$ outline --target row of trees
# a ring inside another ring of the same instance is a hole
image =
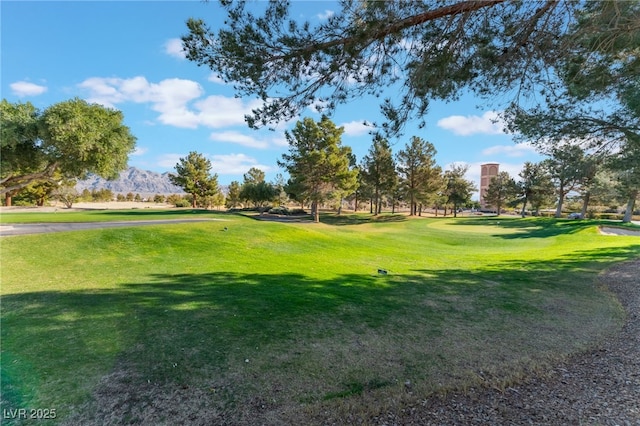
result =
[[[256,96],[263,100],[263,106],[253,110],[247,121],[250,127],[265,126],[295,117],[308,107],[319,105],[329,112],[364,94],[382,98],[381,109],[386,121],[378,126],[388,135],[401,133],[404,123],[412,119],[423,120],[433,99],[454,100],[467,90],[486,99],[496,110],[503,111],[502,118],[518,140],[533,143],[538,149],[554,158],[557,150],[571,157],[570,144],[591,155],[602,154],[604,167],[616,176],[620,190],[626,191],[627,212],[631,211],[640,190],[640,57],[638,50],[640,35],[640,2],[548,0],[520,1],[516,0],[456,1],[425,0],[382,2],[344,1],[332,17],[322,22],[300,22],[291,15],[289,2],[275,1],[260,9],[243,2],[221,2],[228,15],[224,26],[214,31],[202,20],[191,19],[187,22],[188,34],[182,39],[189,60],[208,67],[224,81],[232,83],[238,96]],[[569,188],[558,176],[558,212]],[[393,87],[394,98],[385,98],[388,87]]]
[[[290,200],[311,206],[311,211],[315,221],[319,221],[319,207],[329,202],[336,205],[339,212],[344,200],[352,200],[357,208],[360,202],[365,199],[369,200],[374,215],[380,213],[383,203],[394,209],[400,201],[409,205],[411,215],[420,214],[424,206],[453,206],[454,213],[460,206],[469,202],[472,194],[476,189],[473,183],[465,179],[466,167],[456,166],[444,172],[435,162],[436,150],[432,144],[418,137],[413,137],[403,150],[394,157],[387,139],[378,134],[374,136],[372,147],[359,166],[350,148],[342,145],[341,139],[344,129],[335,125],[328,117],[324,116],[317,122],[310,118],[297,122],[292,130],[284,134],[289,143],[289,151],[283,155],[279,165],[287,170],[290,177],[287,183],[280,175],[274,183],[265,182],[265,172],[253,167],[245,174],[243,184],[235,181],[230,184],[227,196],[226,207],[235,207],[241,204],[250,203],[255,207],[263,207],[273,202],[283,204]],[[210,196],[218,191],[217,175],[211,173],[211,163],[200,154],[193,152],[176,164],[176,174],[170,176],[173,183],[180,186],[193,197],[195,207],[197,198]]]
[[[506,172],[500,172],[498,176],[493,178],[484,197],[485,201],[496,208],[498,214],[506,206],[513,207],[521,204],[521,213],[524,217],[528,205],[536,214],[542,206],[556,205],[555,217],[561,217],[565,200],[570,193],[578,194],[582,202],[581,216],[586,218],[590,203],[596,202],[601,205],[611,205],[620,202],[627,204],[623,220],[628,223],[632,218],[634,204],[637,198],[639,185],[637,169],[638,164],[620,171],[616,156],[607,156],[597,153],[586,153],[577,145],[555,146],[548,158],[539,163],[526,162],[517,181]]]
[[[375,134],[369,151],[358,165],[350,148],[341,144],[342,129],[324,115],[318,123],[309,118],[297,122],[292,131],[284,133],[289,143],[289,150],[278,164],[287,170],[290,177],[286,183],[280,174],[274,183],[265,182],[265,172],[253,167],[245,175],[242,183],[235,181],[230,184],[225,205],[230,208],[248,204],[260,208],[275,203],[282,205],[291,200],[310,206],[315,221],[319,221],[319,206],[328,203],[336,205],[339,209],[344,199],[354,203],[356,209],[363,200],[369,200],[371,213],[378,215],[384,206],[390,206],[393,212],[399,203],[407,204],[411,215],[421,214],[423,208],[443,208],[451,207],[455,215],[460,207],[469,205],[475,185],[464,177],[468,167],[456,164],[444,172],[435,162],[436,148],[429,142],[415,135],[395,156],[388,140],[379,133]],[[613,204],[616,194],[628,202],[625,220],[629,221],[638,184],[632,177],[636,175],[631,168],[623,172],[617,168],[617,157],[600,153],[587,153],[576,145],[554,146],[546,160],[536,164],[527,162],[520,173],[518,182],[506,172],[502,172],[492,180],[484,197],[486,202],[494,206],[499,213],[503,208],[520,205],[523,216],[529,207],[537,214],[541,207],[556,205],[556,218],[561,216],[565,199],[570,192],[580,193],[583,200],[582,215],[586,216],[588,205],[593,198],[605,205]],[[200,154],[193,152],[176,164],[177,175],[172,175],[171,179],[190,193],[195,207],[199,198],[204,199],[218,193],[217,175],[211,175],[211,163]]]

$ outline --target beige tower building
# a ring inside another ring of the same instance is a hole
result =
[[[480,203],[482,210],[491,207],[485,202],[484,198],[492,178],[497,176],[499,172],[499,164],[494,163],[481,164],[481,171],[480,194]]]

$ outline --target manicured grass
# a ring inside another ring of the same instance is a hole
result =
[[[0,214],[0,223],[4,224],[21,223],[58,223],[63,222],[67,223],[78,222],[97,222],[120,221],[153,220],[180,219],[204,217],[210,216],[213,212],[205,210],[184,208],[178,209],[148,209],[113,210],[106,209],[102,210],[97,209],[93,210],[73,211],[69,211],[62,209],[56,212],[36,212],[4,213]]]
[[[118,422],[167,418],[180,423],[179,411],[209,417],[211,423],[256,419],[265,423],[312,419],[327,411],[336,416],[345,411],[366,417],[381,410],[437,392],[479,385],[504,386],[533,371],[543,371],[548,363],[597,344],[620,327],[623,315],[618,303],[596,282],[597,274],[612,264],[640,256],[640,237],[600,236],[593,222],[544,219],[414,219],[386,214],[374,220],[368,215],[325,216],[321,224],[264,222],[240,216],[206,213],[228,221],[124,228],[2,238],[2,338],[3,408],[56,408],[58,415],[86,423],[109,412]],[[142,408],[155,406],[154,417]]]

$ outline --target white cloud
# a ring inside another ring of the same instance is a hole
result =
[[[438,120],[437,126],[450,131],[457,135],[466,136],[476,134],[503,134],[504,124],[498,117],[498,113],[494,111],[489,111],[480,116],[474,115],[466,116],[454,115]]]
[[[280,147],[287,147],[289,146],[289,142],[288,141],[284,135],[284,133],[281,134],[281,135],[274,137],[272,141],[275,146]]]
[[[261,140],[245,134],[239,132],[233,131],[224,131],[226,132],[212,133],[209,138],[214,141],[221,142],[225,142],[232,143],[252,148],[265,149],[269,147],[269,143],[267,141]]]
[[[87,79],[78,86],[88,92],[88,101],[98,103],[108,107],[115,108],[117,104],[126,102],[143,103],[151,103],[151,109],[159,113],[157,120],[164,124],[184,128],[196,128],[200,126],[215,128],[244,124],[244,116],[262,104],[259,100],[244,101],[238,98],[214,95],[198,100],[204,93],[202,86],[195,81],[175,78],[162,80],[158,83],[151,83],[141,76],[127,79],[94,77]]]
[[[326,20],[330,18],[335,15],[335,12],[331,10],[326,10],[322,13],[320,13],[316,15],[320,20]]]
[[[271,166],[261,164],[256,159],[245,154],[240,153],[238,154],[222,154],[218,155],[202,154],[211,161],[211,172],[220,175],[240,175],[246,173],[252,166],[266,172],[275,169]],[[176,164],[179,163],[181,158],[185,158],[188,154],[178,154],[173,153],[161,155],[157,158],[156,165],[174,172]]]
[[[186,59],[186,52],[185,52],[182,44],[182,40],[178,38],[174,38],[168,40],[164,45],[165,53],[176,58],[181,59]]]
[[[504,155],[508,157],[521,157],[532,154],[537,152],[535,148],[531,145],[526,143],[519,143],[521,144],[503,145],[498,145],[494,146],[484,149],[481,153],[486,156],[500,155]]]
[[[222,85],[226,85],[225,81],[214,73],[211,73],[207,79],[210,83],[211,82]]]
[[[345,134],[349,136],[359,136],[365,134],[371,130],[371,128],[361,121],[350,121],[352,122],[343,123],[338,126],[343,128],[344,126]]]
[[[138,156],[146,154],[148,152],[148,148],[140,147],[136,147],[134,151],[129,155],[134,156]]]
[[[179,163],[181,157],[182,159],[186,155],[178,154],[165,154],[158,157],[156,163],[159,166],[163,168],[174,170],[177,163]]]
[[[220,175],[233,174],[242,174],[247,172],[252,166],[266,172],[270,171],[273,167],[259,164],[257,160],[244,154],[229,154],[227,155],[214,155],[210,156],[212,165],[212,171]]]
[[[195,108],[199,110],[198,117],[200,124],[210,127],[215,128],[225,127],[235,125],[242,125],[245,123],[244,119],[245,115],[250,114],[252,109],[259,107],[262,103],[258,100],[253,100],[245,103],[242,99],[217,95],[213,95],[195,103]]]
[[[170,116],[173,111],[184,109],[187,103],[199,97],[204,93],[202,87],[194,81],[174,78],[164,80],[159,83],[149,83],[145,77],[138,76],[128,79],[94,77],[87,79],[78,85],[82,89],[87,90],[89,95],[87,101],[99,103],[108,107],[115,107],[116,104],[125,102],[144,103],[151,103],[153,110]]]
[[[10,84],[10,88],[15,95],[20,97],[27,96],[34,96],[39,95],[44,93],[49,89],[45,86],[39,85],[25,81],[18,81]]]

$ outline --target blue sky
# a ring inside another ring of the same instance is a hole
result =
[[[263,169],[269,181],[282,172],[275,163],[287,149],[284,130],[292,128],[293,122],[281,124],[276,131],[249,129],[244,122],[244,115],[257,105],[256,100],[235,98],[231,87],[222,84],[206,69],[184,59],[179,38],[187,32],[185,22],[190,17],[202,18],[213,28],[219,28],[225,18],[216,1],[66,1],[2,1],[0,5],[1,21],[1,97],[12,102],[30,102],[43,109],[52,104],[76,97],[122,110],[126,124],[137,138],[137,147],[129,161],[130,166],[158,172],[173,171],[176,162],[191,151],[201,152],[210,159],[222,185],[238,179],[252,167]],[[479,101],[470,96],[463,96],[460,101],[448,103],[434,102],[430,108],[425,129],[418,129],[416,123],[408,123],[403,138],[391,140],[394,152],[402,149],[411,136],[419,136],[434,144],[437,150],[437,163],[446,169],[455,161],[470,165],[468,177],[479,184],[480,163],[496,162],[515,178],[525,161],[539,161],[540,157],[529,145],[515,145],[510,136],[502,133],[500,125],[490,122],[496,113],[489,107],[478,107]],[[351,146],[359,161],[367,152],[372,142],[364,122],[381,121],[377,100],[367,98],[340,107],[331,118],[337,125],[344,126],[343,144]],[[295,15],[317,23],[338,9],[338,4],[328,1],[294,1]],[[301,117],[321,118],[315,111],[308,110]]]

